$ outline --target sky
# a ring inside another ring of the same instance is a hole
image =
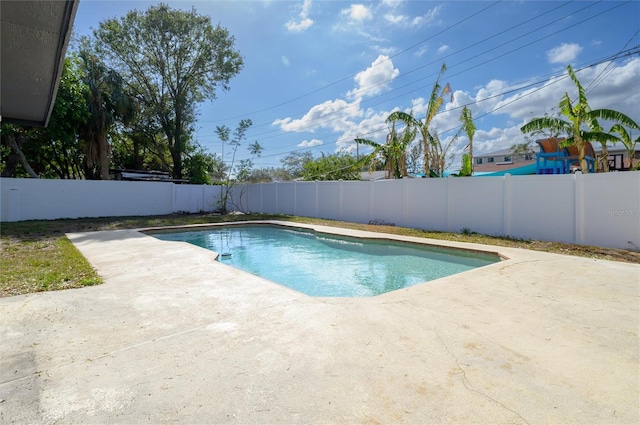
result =
[[[408,0],[348,1],[211,0],[207,1],[165,1],[171,8],[195,10],[228,30],[245,62],[242,71],[230,81],[230,91],[219,91],[215,100],[201,103],[194,138],[208,153],[220,155],[224,149],[214,130],[222,124],[234,129],[242,118],[253,122],[237,159],[249,156],[244,147],[257,140],[265,148],[261,157],[253,161],[256,168],[282,166],[281,160],[290,153],[310,151],[315,157],[340,151],[357,153],[354,138],[365,138],[384,143],[388,128],[384,121],[391,112],[401,109],[423,120],[428,98],[443,63],[448,67],[440,82],[451,86],[452,95],[432,123],[444,145],[460,130],[460,110],[465,105],[471,110],[475,123],[474,156],[504,149],[526,141],[519,128],[533,118],[556,113],[559,101],[565,92],[574,100],[578,93],[566,73],[567,64],[573,66],[593,109],[606,108],[618,110],[640,122],[640,1],[412,1]],[[158,1],[122,1],[80,0],[74,24],[75,35],[88,35],[104,20],[123,16],[132,9],[145,10]],[[456,168],[468,140],[463,134],[452,143],[451,151],[455,156],[450,168]],[[358,153],[367,153],[367,147],[359,146]],[[224,161],[230,162],[229,146]]]

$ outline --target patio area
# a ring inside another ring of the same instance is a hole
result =
[[[508,248],[439,241],[434,244],[496,252],[508,259],[496,264],[372,298],[313,298],[214,261],[216,254],[183,242],[165,242],[131,229],[67,235],[105,280],[103,285],[80,289],[0,298],[0,422],[5,423],[318,423],[639,423],[639,383],[640,265],[621,263]],[[334,229],[342,235],[376,236],[368,232]],[[394,236],[398,240],[419,241],[415,238]]]

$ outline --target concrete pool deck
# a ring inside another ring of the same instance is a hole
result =
[[[0,423],[319,423],[532,423],[639,423],[639,389],[640,265],[514,249],[440,241],[433,244],[498,252],[509,259],[496,264],[372,298],[312,298],[216,262],[214,253],[182,242],[164,242],[134,230],[68,234],[69,238],[104,278],[104,284],[87,288],[0,298]],[[358,235],[371,233],[340,229],[343,234]]]

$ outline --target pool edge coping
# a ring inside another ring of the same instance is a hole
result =
[[[522,248],[505,247],[494,245],[479,244],[468,242],[460,242],[428,238],[416,236],[400,235],[363,230],[352,229],[316,224],[297,223],[277,220],[251,220],[247,221],[238,221],[219,223],[212,223],[170,226],[159,226],[131,229],[147,235],[154,232],[161,233],[183,229],[196,231],[211,228],[229,226],[256,225],[266,225],[311,230],[317,233],[351,237],[376,241],[386,241],[403,242],[412,244],[425,245],[436,248],[446,249],[497,256],[499,260],[496,264],[512,259],[512,257],[501,251],[508,250],[522,250]]]

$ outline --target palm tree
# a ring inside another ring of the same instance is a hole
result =
[[[468,159],[464,160],[468,162],[468,174],[466,174],[467,170],[465,170],[465,175],[471,176],[473,172],[473,139],[475,132],[476,128],[473,119],[471,110],[465,106],[464,106],[461,112],[460,118],[459,118],[462,123],[462,126],[455,138],[459,137],[460,132],[464,131],[469,139],[469,143],[468,146],[469,150]],[[465,164],[463,160],[463,169]]]
[[[593,114],[600,118],[615,122],[609,130],[609,135],[613,137],[615,142],[620,142],[625,146],[629,159],[629,166],[631,170],[635,170],[640,169],[640,161],[634,168],[633,163],[633,157],[634,159],[636,145],[640,142],[640,134],[634,140],[631,134],[633,130],[637,131],[640,130],[640,125],[631,118],[624,114],[616,111],[606,110],[601,109],[593,111]],[[614,135],[610,133],[617,133],[618,137]]]
[[[551,117],[535,118],[520,128],[523,133],[529,133],[546,129],[550,129],[569,135],[561,145],[566,147],[575,145],[578,149],[578,159],[583,173],[589,172],[585,156],[585,145],[587,141],[596,141],[601,143],[602,147],[603,169],[608,172],[607,151],[607,142],[616,139],[612,135],[603,132],[596,118],[609,119],[619,114],[615,111],[604,109],[592,111],[588,104],[585,92],[570,65],[567,66],[568,73],[578,90],[578,98],[574,105],[566,91],[559,104],[559,109],[562,116],[566,117],[566,121],[559,117]],[[585,124],[588,130],[582,129]]]
[[[416,132],[412,127],[406,126],[399,134],[396,130],[396,123],[398,120],[393,112],[387,119],[386,122],[391,124],[391,128],[384,144],[380,144],[372,140],[359,138],[355,139],[355,143],[371,146],[375,149],[358,161],[357,166],[369,165],[371,171],[376,165],[381,163],[385,169],[386,173],[385,177],[399,179],[408,175],[406,161],[406,150],[415,138]]]
[[[435,116],[441,109],[444,104],[446,96],[452,92],[448,82],[443,88],[440,84],[440,80],[446,69],[446,64],[443,64],[437,79],[433,87],[430,95],[426,113],[423,121],[415,118],[412,114],[398,111],[390,115],[389,120],[393,115],[393,119],[404,122],[408,126],[417,129],[420,134],[423,147],[425,173],[428,178],[431,174],[433,168],[440,169],[444,162],[448,148],[444,150],[437,135],[431,128],[432,121]],[[442,170],[436,174],[441,175]]]
[[[84,83],[87,85],[86,98],[89,115],[87,122],[80,130],[80,137],[85,143],[86,164],[89,170],[93,169],[97,162],[100,167],[101,180],[109,180],[109,147],[107,136],[109,130],[117,120],[128,123],[135,113],[134,97],[125,92],[123,79],[113,70],[109,69],[95,56],[84,50],[80,55],[84,61],[85,69]]]

